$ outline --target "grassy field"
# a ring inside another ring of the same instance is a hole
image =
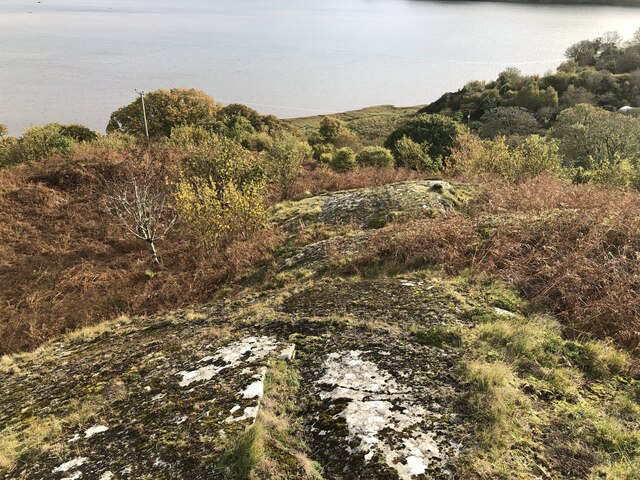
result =
[[[362,109],[327,115],[320,115],[308,117],[301,117],[288,120],[307,134],[317,131],[321,121],[326,116],[333,116],[345,122],[348,128],[358,135],[366,142],[372,144],[381,144],[402,118],[416,114],[424,105],[411,106],[407,107],[398,107],[391,105],[381,105],[368,107]]]

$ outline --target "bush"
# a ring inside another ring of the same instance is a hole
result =
[[[395,163],[395,161],[391,151],[383,147],[377,147],[374,146],[365,148],[357,154],[356,159],[357,163],[362,166],[385,167],[392,167]]]
[[[212,184],[225,185],[232,182],[242,190],[245,185],[264,182],[265,178],[264,166],[259,155],[247,150],[237,143],[225,137],[212,136],[207,143],[184,152],[181,162],[181,171],[183,179],[203,179]]]
[[[98,133],[82,125],[76,124],[69,125],[62,125],[60,132],[63,136],[67,137],[77,142],[90,142],[94,141],[99,137]]]
[[[195,89],[174,88],[169,90],[161,89],[151,92],[145,96],[145,106],[150,137],[169,137],[174,127],[186,125],[209,127],[215,125],[217,121],[216,114],[219,108],[214,99],[203,92]],[[139,136],[145,136],[145,128],[142,113],[141,98],[136,98],[134,101],[112,113],[107,128],[107,133],[121,132]]]
[[[184,125],[172,128],[169,140],[169,145],[174,145],[186,150],[211,146],[214,146],[218,141],[218,137],[206,129],[200,126]]]
[[[401,126],[394,131],[387,139],[384,146],[397,154],[396,144],[402,138],[406,136],[411,140],[421,145],[428,145],[428,155],[432,158],[439,158],[446,159],[450,154],[455,142],[456,137],[461,131],[461,125],[453,119],[439,115],[422,114],[408,120]]]
[[[312,144],[313,152],[313,157],[318,160],[321,160],[322,157],[327,158],[326,155],[332,157],[335,151],[335,147],[332,144],[316,143]]]
[[[332,144],[336,149],[345,148],[349,148],[355,152],[359,152],[364,146],[362,142],[358,136],[354,133],[349,130],[344,129],[335,139]]]
[[[564,111],[559,115],[556,124],[549,134],[558,141],[561,153],[566,161],[566,166],[590,169],[610,168],[626,162],[633,166],[639,165],[640,157],[640,119],[609,111],[587,104],[581,104]]]
[[[12,146],[9,153],[8,163],[20,163],[28,161],[38,161],[55,154],[69,155],[73,152],[77,144],[73,139],[63,134],[63,125],[52,123],[47,125],[39,127],[33,127],[27,130],[21,138],[16,142]]]
[[[531,177],[535,177],[545,172],[558,172],[561,167],[561,158],[558,152],[558,144],[554,141],[549,141],[537,135],[532,135],[513,145],[509,145],[504,137],[499,137],[493,140],[483,140],[471,134],[459,136],[458,142],[451,156],[451,162],[455,165],[455,169],[459,172],[475,175],[495,174],[513,182],[519,182]]]
[[[99,135],[98,138],[91,143],[91,147],[102,148],[109,151],[118,152],[130,151],[136,148],[137,144],[137,138],[131,135],[123,133],[113,133],[105,135]]]
[[[398,163],[403,166],[410,169],[425,173],[435,173],[442,169],[442,162],[438,159],[433,159],[429,154],[429,145],[425,143],[421,145],[415,142],[406,136],[404,136],[395,144],[396,155],[398,159]]]
[[[330,165],[332,165],[331,164],[333,160],[333,154],[328,152],[325,152],[320,154],[319,161],[321,164]]]
[[[356,157],[354,152],[349,148],[344,147],[336,151],[331,160],[331,167],[334,171],[339,172],[345,172],[351,170],[356,167]]]
[[[214,249],[227,244],[234,240],[248,240],[255,232],[266,224],[266,215],[264,183],[252,182],[239,188],[233,180],[225,183],[215,183],[202,178],[188,180],[183,180],[178,183],[176,193],[176,207],[180,217],[198,237],[206,249]]]
[[[323,143],[333,143],[338,137],[346,128],[342,121],[334,117],[327,116],[321,120],[318,132]]]
[[[0,168],[9,164],[13,158],[14,154],[14,150],[18,141],[15,137],[4,137],[0,139]]]
[[[558,108],[558,94],[554,88],[550,86],[545,89],[541,89],[536,81],[530,81],[526,86],[518,91],[512,100],[512,104],[517,107],[522,107],[532,111],[537,111],[543,108]]]
[[[234,123],[238,123],[239,119],[244,120],[246,124],[250,125],[251,129],[257,133],[264,133],[273,134],[279,130],[287,130],[291,129],[290,124],[271,115],[263,115],[248,106],[241,104],[229,104],[218,111],[216,117],[221,124],[227,127],[231,127]]]
[[[519,107],[500,107],[487,112],[481,119],[482,124],[478,133],[483,138],[492,138],[498,136],[504,135],[508,136],[513,135],[528,135],[540,133],[542,131],[542,127],[535,117],[526,109]]]
[[[302,165],[305,160],[311,157],[312,151],[308,143],[300,140],[295,136],[283,131],[279,131],[274,137],[267,149],[267,167],[270,179],[281,191],[285,198],[290,197],[291,189]]]

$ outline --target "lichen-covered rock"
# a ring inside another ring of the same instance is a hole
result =
[[[0,371],[0,479],[124,479],[128,478],[209,479],[225,478],[226,465],[220,464],[239,437],[259,418],[261,405],[268,405],[264,384],[274,362],[288,361],[299,376],[299,393],[289,401],[298,405],[299,443],[308,445],[309,455],[323,467],[326,479],[402,479],[445,478],[462,437],[462,418],[456,410],[457,385],[450,372],[460,353],[454,348],[436,348],[418,344],[409,332],[412,325],[463,323],[460,302],[441,287],[413,277],[355,281],[317,277],[309,284],[256,291],[248,287],[212,304],[186,311],[116,322],[93,333],[57,340],[34,354],[18,356]],[[302,224],[360,225],[361,230],[337,227],[337,234],[293,248],[278,258],[273,274],[301,268],[320,273],[331,249],[356,250],[369,235],[368,229],[395,216],[451,208],[457,201],[455,189],[446,182],[418,181],[329,194],[276,206],[272,216],[294,236]]]
[[[377,227],[386,223],[397,216],[428,214],[453,208],[462,201],[456,188],[447,182],[440,181],[416,180],[367,188],[328,193],[296,201],[283,202],[272,209],[272,216],[276,222],[289,231],[295,231],[304,225],[312,223],[337,224],[354,224],[361,227]]]
[[[17,360],[18,370],[0,373],[0,432],[25,434],[52,421],[58,425],[36,443],[22,450],[9,470],[0,470],[1,479],[126,478],[209,479],[222,478],[217,462],[235,438],[255,421],[264,389],[264,376],[269,359],[283,358],[294,363],[301,376],[300,396],[296,400],[305,429],[305,440],[326,472],[324,478],[446,478],[449,462],[461,440],[460,418],[455,410],[456,385],[449,373],[456,352],[417,345],[404,328],[398,329],[397,321],[412,321],[410,312],[398,316],[400,303],[411,300],[416,322],[429,321],[429,307],[450,301],[444,292],[418,281],[389,279],[346,284],[341,288],[317,285],[326,294],[322,302],[314,287],[293,294],[275,310],[273,320],[266,322],[250,314],[257,303],[273,302],[278,292],[238,297],[232,302],[217,303],[194,312],[180,312],[128,322],[90,339],[55,342],[40,353]],[[396,302],[376,303],[382,291],[397,290]],[[364,324],[334,321],[346,311]],[[304,309],[296,298],[307,298]],[[318,316],[312,313],[316,301]]]

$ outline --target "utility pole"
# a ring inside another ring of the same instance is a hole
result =
[[[145,129],[145,133],[148,141],[149,141],[149,133],[147,120],[145,104],[144,100],[145,92],[143,91],[138,91],[136,88],[135,92],[141,97],[142,110],[144,122]]]

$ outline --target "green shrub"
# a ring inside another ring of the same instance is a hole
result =
[[[320,160],[320,159],[324,154],[328,154],[332,157],[335,151],[335,147],[331,144],[321,143],[311,143],[313,151],[313,156],[316,160]]]
[[[103,148],[106,150],[117,152],[121,152],[134,149],[137,145],[137,138],[132,135],[116,132],[118,133],[112,133],[105,135],[99,135],[98,138],[91,143],[92,147]]]
[[[446,159],[450,154],[456,139],[461,130],[461,125],[451,118],[440,115],[422,114],[411,118],[393,132],[387,139],[384,146],[397,154],[397,142],[405,136],[422,146],[428,146],[427,153],[432,158],[439,158]]]
[[[640,162],[640,119],[630,116],[608,111],[592,105],[582,104],[564,111],[559,115],[555,127],[550,131],[550,135],[558,141],[560,152],[564,158],[566,167],[582,167],[586,169],[599,169],[616,167],[626,162],[633,167],[637,166]]]
[[[76,124],[72,124],[68,125],[62,125],[60,132],[63,136],[67,137],[77,142],[90,142],[94,141],[99,137],[98,133],[82,125]]]
[[[334,117],[327,116],[321,120],[318,132],[324,144],[325,143],[332,143],[338,138],[340,134],[344,132],[346,128],[342,121]]]
[[[394,166],[395,161],[391,151],[383,147],[377,147],[374,146],[365,148],[357,154],[356,159],[357,163],[362,166],[369,166],[381,168]]]
[[[428,144],[421,145],[406,136],[404,136],[396,142],[395,147],[396,154],[399,164],[407,168],[426,173],[435,173],[442,169],[442,163],[439,158],[435,159],[428,154],[430,148]]]
[[[542,127],[536,118],[527,109],[520,107],[500,107],[491,110],[484,115],[481,120],[482,124],[478,133],[483,138],[491,138],[504,135],[508,136],[513,135],[528,135],[541,133]]]
[[[259,229],[265,226],[267,217],[265,205],[264,183],[254,182],[246,184],[240,189],[233,180],[223,183],[216,183],[200,178],[179,181],[176,190],[176,208],[181,218],[189,227],[207,249],[213,249],[223,246],[236,239],[246,240]]]
[[[491,140],[482,140],[474,135],[466,134],[460,136],[456,147],[450,158],[451,163],[457,171],[478,175],[495,174],[503,177],[508,180],[516,182],[540,175],[544,172],[558,172],[561,168],[562,161],[558,151],[557,142],[536,135],[532,135],[519,142],[509,145],[505,137],[501,137]]]
[[[345,148],[337,150],[331,161],[331,167],[334,171],[339,172],[345,172],[353,169],[356,165],[356,156],[354,152],[349,148]]]
[[[285,198],[289,197],[292,187],[304,161],[311,157],[312,151],[308,143],[300,140],[295,136],[283,131],[279,131],[274,137],[267,149],[267,167],[270,179],[282,192]]]
[[[18,139],[11,137],[4,137],[0,139],[0,167],[10,164],[14,156],[14,150],[17,144]]]
[[[176,186],[176,209],[179,216],[197,237],[205,248],[212,249],[223,246],[237,239],[246,240],[266,224],[265,187],[265,175],[260,156],[249,151],[230,139],[213,137],[213,141],[209,145],[189,150],[182,161],[179,181]]]
[[[203,92],[195,89],[173,88],[169,90],[161,89],[148,93],[144,98],[149,133],[150,137],[169,137],[174,127],[186,125],[209,127],[217,123],[216,113],[220,107],[212,98]],[[107,133],[122,132],[138,136],[145,136],[145,127],[143,119],[141,98],[137,97],[134,101],[112,113],[107,128]]]
[[[44,126],[34,127],[27,130],[21,138],[11,147],[9,157],[9,163],[20,163],[28,161],[37,161],[54,154],[58,154],[67,155],[72,153],[78,144],[71,138],[63,134],[63,125],[52,123]]]
[[[217,143],[217,136],[201,126],[185,125],[177,126],[172,128],[168,144],[177,146],[183,149],[190,149],[211,146]]]
[[[319,161],[321,164],[331,165],[331,164],[333,160],[333,154],[328,152],[325,152],[320,154]]]

